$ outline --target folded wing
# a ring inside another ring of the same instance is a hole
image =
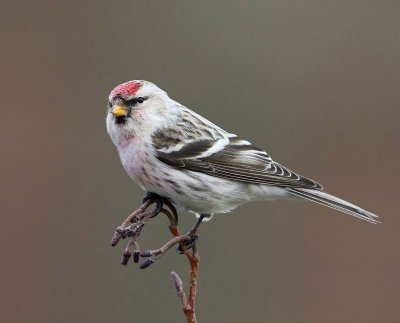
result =
[[[232,134],[221,134],[217,137],[202,136],[201,140],[184,141],[179,139],[171,140],[170,135],[171,131],[168,128],[158,132],[153,138],[153,144],[156,148],[157,158],[164,163],[176,168],[190,171],[201,172],[208,175],[246,183],[271,185],[275,186],[293,188],[299,187],[322,190],[322,186],[315,181],[301,176],[281,165],[274,162],[268,154],[263,150],[254,146],[250,142],[243,140]],[[160,143],[170,143],[165,145],[160,145]]]

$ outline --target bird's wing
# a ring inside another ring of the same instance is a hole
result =
[[[241,139],[234,135],[223,132],[214,133],[209,135],[203,133],[199,140],[197,135],[190,139],[177,132],[178,127],[159,130],[153,137],[153,145],[155,148],[157,158],[161,161],[173,167],[185,170],[204,173],[213,176],[231,180],[255,184],[264,184],[282,187],[293,188],[309,188],[322,190],[322,186],[318,183],[310,179],[301,176],[293,172],[281,165],[274,162],[268,154],[263,150],[256,147],[249,142]]]

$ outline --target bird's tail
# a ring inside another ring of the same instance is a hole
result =
[[[332,208],[336,210],[375,224],[381,221],[377,220],[378,216],[361,208],[346,201],[324,192],[312,189],[300,188],[287,188],[287,191],[297,196],[316,203]]]

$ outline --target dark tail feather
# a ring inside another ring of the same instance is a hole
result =
[[[331,195],[322,191],[315,190],[311,189],[299,188],[287,188],[287,191],[297,196],[334,209],[361,219],[375,224],[381,222],[377,220],[378,216],[359,207],[341,199]]]

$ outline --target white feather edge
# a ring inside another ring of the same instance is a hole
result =
[[[225,146],[229,144],[230,141],[228,137],[224,137],[216,141],[214,145],[204,152],[203,153],[191,158],[205,158],[210,156],[224,149]]]

